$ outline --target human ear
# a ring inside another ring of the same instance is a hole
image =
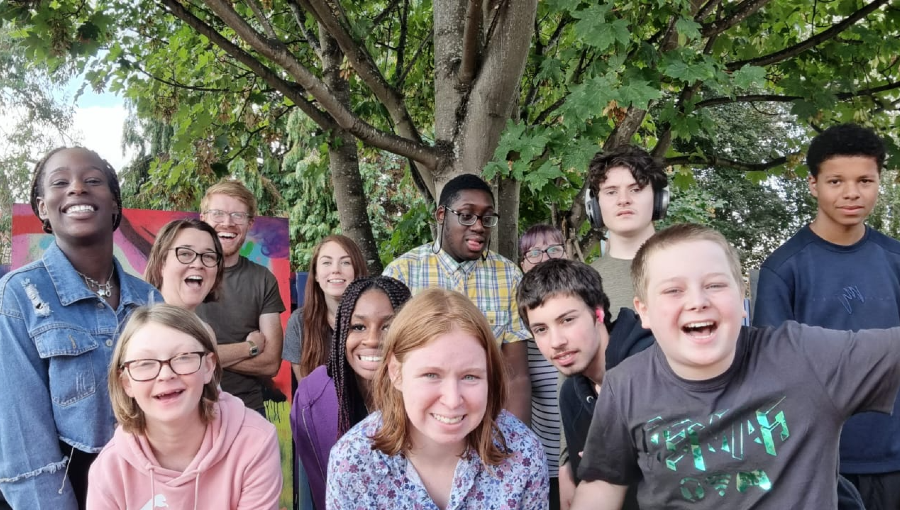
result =
[[[130,379],[124,370],[119,372],[119,378],[122,385],[124,391],[129,397],[134,398],[134,394],[133,390],[131,386],[131,381]]]
[[[393,354],[388,363],[388,374],[392,384],[398,391],[402,391],[401,388],[401,364]]]
[[[446,213],[445,208],[443,205],[439,205],[435,212],[435,218],[438,224],[440,224],[444,221],[445,213]]]
[[[808,188],[812,196],[818,198],[818,195],[816,186],[817,182],[817,178],[811,174],[807,176]]]
[[[649,324],[648,307],[636,296],[633,301],[634,307],[641,319],[642,327],[645,329],[650,329]]]
[[[215,352],[209,352],[203,359],[203,364],[206,369],[204,372],[204,384],[208,384],[212,379],[215,369],[218,360]]]

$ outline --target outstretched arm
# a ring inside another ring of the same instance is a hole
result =
[[[622,508],[627,490],[627,486],[616,485],[600,480],[595,481],[582,481],[578,486],[575,492],[575,496],[570,510],[618,510]]]

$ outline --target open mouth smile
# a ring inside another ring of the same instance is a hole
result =
[[[438,421],[445,424],[451,425],[459,423],[464,419],[466,415],[462,415],[454,417],[450,417],[433,413],[430,414]]]
[[[681,328],[684,333],[693,338],[701,340],[711,338],[717,329],[717,323],[713,321],[698,321],[696,322],[691,322],[686,324]]]

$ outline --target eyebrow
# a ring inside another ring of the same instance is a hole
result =
[[[395,314],[393,312],[385,315],[366,315],[354,313],[351,316],[351,318],[356,319],[379,318],[384,319],[388,319],[393,318]]]

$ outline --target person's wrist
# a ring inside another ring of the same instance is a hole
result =
[[[259,348],[256,343],[249,339],[245,340],[249,347],[248,352],[250,358],[252,358],[258,355],[259,353]]]

